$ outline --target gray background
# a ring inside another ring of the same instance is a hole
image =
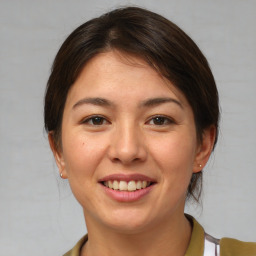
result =
[[[219,88],[222,111],[221,132],[218,146],[205,171],[204,190],[202,206],[191,205],[186,209],[196,217],[210,234],[218,237],[229,236],[245,240],[256,240],[256,168],[256,117],[255,113],[256,79],[256,1],[250,0],[209,1],[205,0],[190,1],[144,0],[137,1],[69,0],[42,1],[28,0],[0,0],[0,142],[0,156],[1,160],[0,179],[0,256],[29,255],[60,255],[70,248],[86,232],[81,208],[74,199],[70,191],[68,183],[59,179],[57,170],[49,148],[46,135],[43,130],[43,99],[45,86],[53,59],[61,43],[72,30],[85,21],[115,7],[126,4],[134,4],[151,9],[171,19],[187,32],[199,45],[209,60]]]

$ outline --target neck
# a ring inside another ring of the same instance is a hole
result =
[[[148,256],[158,255],[167,256],[167,255],[184,256],[189,244],[191,236],[191,225],[183,213],[180,217],[172,218],[162,222],[162,225],[156,225],[145,230],[142,230],[136,233],[129,234],[117,232],[116,230],[112,230],[106,227],[99,227],[99,224],[89,225],[93,222],[87,221],[88,237],[89,237],[88,241],[82,249],[81,256],[96,256],[100,255],[105,256],[137,256],[141,255]]]

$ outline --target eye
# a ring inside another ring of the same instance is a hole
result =
[[[147,124],[160,126],[167,125],[174,123],[174,121],[170,118],[163,116],[156,116],[152,118],[147,122],[149,123]]]
[[[103,117],[99,116],[92,116],[88,118],[87,118],[81,122],[84,124],[86,124],[95,126],[99,126],[110,123]]]

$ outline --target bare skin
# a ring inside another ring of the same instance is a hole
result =
[[[198,142],[192,109],[183,94],[168,81],[162,77],[142,60],[138,58],[123,55],[117,52],[108,52],[97,55],[86,65],[70,90],[67,99],[64,110],[62,126],[62,148],[57,150],[50,134],[49,141],[62,177],[68,179],[73,193],[83,208],[89,239],[82,250],[81,256],[130,256],[173,255],[178,256],[184,255],[189,244],[191,233],[191,227],[184,214],[184,208],[187,189],[192,174],[200,171],[206,163],[211,153],[215,136],[215,129],[211,127],[204,131],[202,143]],[[108,182],[109,175],[116,177],[122,176],[127,179],[136,175],[150,181],[149,187],[144,190],[123,193],[119,191],[108,187],[103,181]],[[138,195],[141,191],[143,195],[131,199],[131,195]]]
[[[90,240],[82,247],[81,256],[95,256],[99,255],[108,256],[116,255],[133,256],[138,256],[142,255],[149,256],[157,255],[170,256],[168,255],[184,256],[189,244],[192,229],[190,224],[185,217],[178,221],[172,219],[173,223],[166,223],[161,226],[155,227],[150,230],[135,234],[121,234],[114,231],[107,235],[105,232],[96,232],[101,229],[96,228],[94,233],[94,225],[92,229],[88,228],[88,232],[90,235]]]

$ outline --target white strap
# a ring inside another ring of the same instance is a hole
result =
[[[214,238],[207,234],[205,234],[204,249],[204,256],[220,256],[220,251],[219,240]]]

